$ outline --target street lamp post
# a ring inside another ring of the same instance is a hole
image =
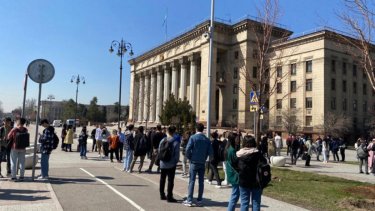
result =
[[[120,58],[120,76],[119,93],[118,112],[118,127],[120,127],[121,105],[121,100],[122,82],[122,60],[127,51],[130,50],[129,55],[132,56],[134,55],[131,43],[125,42],[122,38],[120,42],[115,40],[113,40],[109,49],[109,51],[111,54],[114,50],[114,48],[117,49],[117,56],[121,57]]]
[[[81,81],[82,79],[82,83],[85,84],[85,78],[82,76],[76,75],[78,76],[72,76],[71,81],[69,82],[73,83],[76,83],[76,101],[75,99],[76,105],[74,121],[74,132],[76,129],[77,114],[78,110],[78,88]]]

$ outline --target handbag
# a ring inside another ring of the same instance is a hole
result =
[[[308,153],[304,153],[302,156],[302,160],[306,160],[308,156]]]

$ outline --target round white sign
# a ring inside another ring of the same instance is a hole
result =
[[[46,83],[50,81],[54,77],[55,71],[55,70],[52,64],[48,61],[44,59],[38,59],[31,62],[28,67],[27,70],[29,76],[34,82],[39,83]]]

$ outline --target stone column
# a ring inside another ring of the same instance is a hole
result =
[[[156,104],[156,122],[159,123],[160,123],[160,119],[159,116],[161,113],[162,108],[163,104],[162,87],[162,82],[163,84],[162,77],[163,72],[161,68],[157,70],[157,81]]]
[[[187,78],[186,79],[187,73],[187,65],[184,59],[183,58],[179,60],[179,61],[181,65],[180,82],[181,83],[180,87],[180,91],[179,98],[183,100],[186,96],[186,90],[187,82],[186,84]]]
[[[177,64],[176,62],[172,62],[171,64],[172,70],[172,84],[171,91],[172,93],[175,97],[177,100],[178,94],[178,79]]]
[[[138,100],[139,98],[138,107],[138,122],[142,122],[143,120],[143,116],[144,100],[144,81],[145,83],[144,79],[145,79],[143,75],[141,73],[139,76],[139,95]]]
[[[133,121],[134,115],[133,117],[134,109],[135,107],[134,102],[136,98],[134,95],[135,95],[135,84],[136,86],[135,79],[135,71],[133,70],[131,70],[131,74],[130,87],[130,93],[129,98],[130,96],[129,103],[129,121]]]
[[[163,102],[164,102],[169,98],[170,92],[170,77],[169,68],[167,64],[165,64],[164,66],[163,64],[164,74],[164,91]]]
[[[155,114],[157,101],[156,98],[156,90],[157,92],[156,85],[156,73],[153,71],[151,71],[151,79],[150,96],[150,102],[151,108],[149,121],[152,122],[156,121],[155,120]]]
[[[145,75],[145,79],[144,96],[144,107],[143,120],[144,122],[148,122],[150,117],[150,106],[151,108],[150,99],[150,84],[151,74],[148,72],[146,72]]]
[[[189,101],[191,105],[193,110],[196,111],[196,97],[197,89],[196,91],[197,81],[197,71],[196,60],[194,60],[193,56],[191,56],[189,57],[190,63],[190,94]]]

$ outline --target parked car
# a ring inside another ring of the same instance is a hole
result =
[[[54,120],[52,124],[53,127],[61,127],[62,125],[62,120]]]

